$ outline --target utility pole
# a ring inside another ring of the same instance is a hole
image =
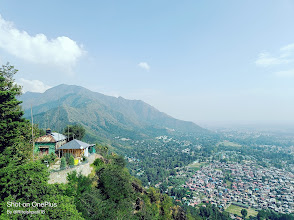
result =
[[[47,127],[44,129],[50,128],[49,118],[48,115],[48,110],[46,113]]]
[[[68,130],[67,141],[69,141],[69,124],[68,126]]]
[[[32,108],[32,104],[31,106],[31,114],[32,128],[32,137],[33,147],[32,151],[33,149],[33,162],[34,160],[34,139],[33,126],[33,117]]]
[[[58,124],[57,122],[58,126],[58,135],[60,131],[60,97],[58,97],[58,116],[57,118],[58,122],[57,120]]]

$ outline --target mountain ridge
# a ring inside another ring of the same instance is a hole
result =
[[[30,119],[30,108],[33,106],[34,122],[38,123],[40,128],[45,128],[49,126],[58,131],[68,124],[78,123],[84,126],[94,134],[99,134],[105,138],[124,135],[131,136],[154,136],[161,130],[160,134],[177,133],[209,133],[209,131],[204,129],[192,122],[176,119],[160,111],[141,100],[129,100],[122,97],[118,97],[108,96],[101,93],[95,92],[80,86],[62,84],[51,88],[42,93],[27,92],[18,98],[23,102],[22,105],[25,111],[25,117]]]

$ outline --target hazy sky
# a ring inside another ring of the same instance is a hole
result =
[[[198,1],[157,1],[79,1],[75,0],[25,1],[1,0],[0,5],[0,64],[10,61],[19,71],[16,77],[18,83],[24,85],[24,91],[42,91],[62,83],[80,85],[95,91],[110,95],[119,96],[130,99],[140,99],[174,117],[199,123],[239,122],[274,123],[294,123],[294,1],[290,0]]]

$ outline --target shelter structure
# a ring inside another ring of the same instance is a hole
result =
[[[57,149],[59,157],[61,157],[67,153],[68,153],[72,154],[75,158],[77,157],[81,157],[83,156],[88,157],[90,151],[90,153],[95,152],[95,144],[89,144],[76,139],[73,140],[63,145]]]

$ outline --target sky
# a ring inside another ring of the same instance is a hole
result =
[[[233,123],[238,124],[294,124],[294,0],[255,0],[237,1],[233,0],[213,1],[176,1],[170,0],[152,1],[84,1],[70,0],[60,1],[54,0],[48,1],[26,0],[28,1],[0,0],[0,65],[9,62],[19,70],[15,77],[17,83],[23,86],[23,91],[43,92],[47,89],[60,84],[78,85],[103,94],[130,99],[139,99],[176,118],[194,122],[201,125]]]

